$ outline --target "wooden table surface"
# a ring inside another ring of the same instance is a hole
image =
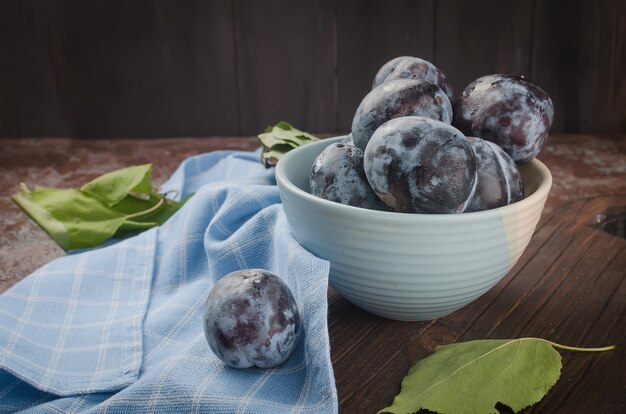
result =
[[[530,244],[512,271],[495,287],[476,301],[446,317],[426,322],[396,322],[369,315],[329,289],[329,329],[332,358],[342,413],[371,413],[389,405],[399,390],[402,378],[416,361],[431,354],[436,346],[461,341],[490,338],[542,337],[562,344],[584,347],[616,345],[617,350],[601,353],[578,353],[562,351],[563,368],[560,380],[540,403],[524,411],[530,413],[626,413],[626,282],[626,240],[622,237],[612,235],[592,225],[597,215],[608,210],[626,210],[626,135],[579,135],[553,134],[539,157],[552,171],[554,183],[540,222]],[[65,139],[0,139],[0,293],[42,265],[64,253],[13,204],[10,198],[18,189],[19,182],[55,187],[75,187],[100,174],[129,165],[153,162],[155,183],[162,183],[183,159],[194,154],[220,149],[254,150],[259,145],[255,137],[79,140]]]

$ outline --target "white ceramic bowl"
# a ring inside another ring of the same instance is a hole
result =
[[[276,178],[285,213],[293,236],[308,250],[331,263],[329,284],[350,302],[378,316],[398,320],[428,320],[444,316],[470,303],[493,287],[515,264],[528,244],[538,222],[552,183],[551,174],[544,164],[536,159],[520,167],[525,187],[525,198],[517,203],[491,210],[460,214],[415,214],[388,212],[364,209],[328,201],[309,194],[309,175],[313,161],[326,146],[344,137],[335,137],[305,145],[289,152],[277,163]]]

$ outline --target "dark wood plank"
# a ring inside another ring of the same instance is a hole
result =
[[[600,0],[591,2],[582,0],[536,0],[535,31],[532,60],[533,64],[531,76],[536,83],[546,90],[553,100],[556,108],[553,130],[566,132],[626,131],[626,112],[614,109],[626,107],[626,21],[626,3],[621,0]]]
[[[70,124],[72,116],[62,105],[59,96],[59,80],[55,71],[55,51],[51,47],[52,30],[49,1],[4,1],[0,3],[0,136],[21,136],[25,135],[38,136],[57,135],[68,136],[71,131]]]
[[[623,286],[626,266],[626,243],[615,237],[594,230],[596,241],[595,245],[582,259],[577,267],[551,299],[552,306],[547,307],[531,322],[534,329],[526,329],[533,336],[532,330],[537,332],[534,336],[558,337],[557,342],[575,346],[599,346],[618,343],[618,350],[624,343],[623,337],[625,332],[624,311],[626,304]],[[606,381],[594,381],[586,378],[589,374],[607,376],[607,372],[611,372],[610,365],[623,366],[620,362],[620,350],[601,354],[578,354],[566,351],[562,352],[564,369],[560,380],[551,391],[551,397],[543,401],[530,411],[538,413],[561,411],[571,413],[575,409],[581,412],[620,412],[626,408],[626,398],[623,392],[623,384],[608,385]],[[593,399],[573,405],[569,401],[577,389],[585,389]],[[559,316],[565,314],[563,319],[557,319],[556,315],[550,314],[556,306],[561,311]],[[621,272],[607,269],[612,263],[621,265]],[[611,305],[622,309],[607,315],[606,309]],[[600,373],[595,371],[600,368],[597,364],[606,366]],[[609,382],[620,383],[618,377]],[[583,315],[585,323],[581,323]],[[573,289],[573,284],[579,285]],[[621,291],[622,296],[616,295]]]
[[[97,137],[187,136],[253,134],[282,118],[314,132],[348,132],[357,105],[370,88],[373,75],[384,62],[398,55],[411,54],[431,60],[445,72],[458,93],[471,81],[488,73],[503,72],[524,74],[548,92],[557,106],[553,132],[626,132],[626,42],[626,3],[621,0],[516,0],[509,2],[493,0],[428,0],[384,2],[377,0],[308,0],[304,2],[223,0],[178,2],[172,0],[104,1],[94,2],[75,1],[7,0],[0,2],[0,137],[52,136]]]
[[[585,354],[576,354],[568,356],[569,365],[577,368],[576,372],[570,370],[569,376],[576,374],[585,376],[585,381],[576,381],[575,386],[571,387],[560,405],[563,412],[597,412],[598,407],[606,407],[606,412],[622,412],[626,410],[626,405],[624,395],[624,380],[616,380],[606,373],[618,367],[626,367],[626,355],[619,347],[618,350],[607,354],[592,356]],[[613,343],[626,332],[626,319],[624,313],[626,293],[626,283],[623,276],[626,265],[626,250],[622,250],[608,266],[603,275],[604,279],[600,283],[607,279],[612,280],[620,278],[621,282],[607,301],[601,303],[604,307],[602,314],[602,320],[615,321],[611,328],[607,329],[605,323],[599,323],[594,326],[588,336],[604,343]],[[553,405],[547,401],[537,408],[537,412],[554,412]],[[593,384],[594,388],[606,390],[602,393],[589,393],[587,383]],[[606,338],[603,342],[602,336]]]
[[[471,1],[444,0],[436,2],[435,64],[444,72],[454,88],[457,97],[470,82],[482,76],[497,73],[528,75],[530,71],[530,56],[532,25],[532,2],[525,0],[504,1],[494,0],[477,0]]]
[[[335,57],[333,51],[333,12],[332,1],[312,0],[296,2],[285,0],[269,2],[250,2],[243,0],[236,0],[235,17],[236,21],[237,67],[241,133],[248,135],[256,134],[283,119],[297,127],[315,133],[336,131]]]
[[[15,8],[18,19],[14,21],[3,12],[8,39],[8,50],[2,53],[2,83],[15,78],[15,85],[0,96],[4,134],[13,136],[68,135],[80,137],[147,136],[182,136],[216,134],[238,134],[236,81],[234,67],[234,46],[231,1],[227,0],[187,2],[184,7],[172,0],[145,0],[133,2],[120,2],[108,0],[97,2],[66,1],[58,2],[23,2],[7,2],[5,7]],[[24,43],[12,37],[14,33],[22,34]],[[35,39],[35,49],[30,52],[31,39]]]
[[[380,67],[389,60],[395,57],[404,55],[415,56],[432,61],[434,42],[434,0],[409,0],[395,1],[391,3],[378,0],[339,0],[337,4],[337,50],[338,60],[337,75],[339,99],[338,128],[339,132],[349,132],[354,114],[361,100],[370,91],[374,77]]]

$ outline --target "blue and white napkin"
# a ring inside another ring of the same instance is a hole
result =
[[[182,197],[192,192],[196,193],[179,212],[162,226],[105,247],[62,256],[33,273],[0,296],[0,412],[65,413],[101,412],[122,413],[335,413],[338,405],[330,356],[327,323],[327,286],[329,263],[314,256],[299,245],[291,236],[281,204],[272,169],[266,169],[259,161],[259,153],[220,151],[193,157],[185,161],[164,186],[164,190],[177,189]],[[232,271],[244,268],[266,268],[283,278],[294,293],[303,319],[303,336],[297,348],[287,362],[273,369],[234,369],[223,364],[211,351],[204,338],[202,316],[204,302],[214,282]]]

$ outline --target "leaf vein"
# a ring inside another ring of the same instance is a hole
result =
[[[534,352],[532,365],[530,374],[531,378],[534,377],[534,373],[537,360],[537,355],[539,343],[539,341],[538,340],[535,344],[535,348]]]
[[[517,345],[518,345],[514,355],[513,356],[510,360],[507,366],[500,371],[498,373],[496,376],[496,380],[493,381],[490,387],[486,388],[483,394],[487,394],[487,392],[494,388],[494,387],[497,383],[497,379],[501,378],[504,374],[511,366],[517,357],[519,353],[519,351],[521,347],[521,341],[517,341]]]
[[[449,380],[454,376],[460,371],[464,369],[471,364],[476,363],[483,358],[511,344],[512,343],[521,341],[521,339],[515,339],[506,342],[476,358],[464,364],[458,368],[447,377],[433,384],[427,388],[421,393],[416,396],[414,400],[417,400],[432,389]]]

